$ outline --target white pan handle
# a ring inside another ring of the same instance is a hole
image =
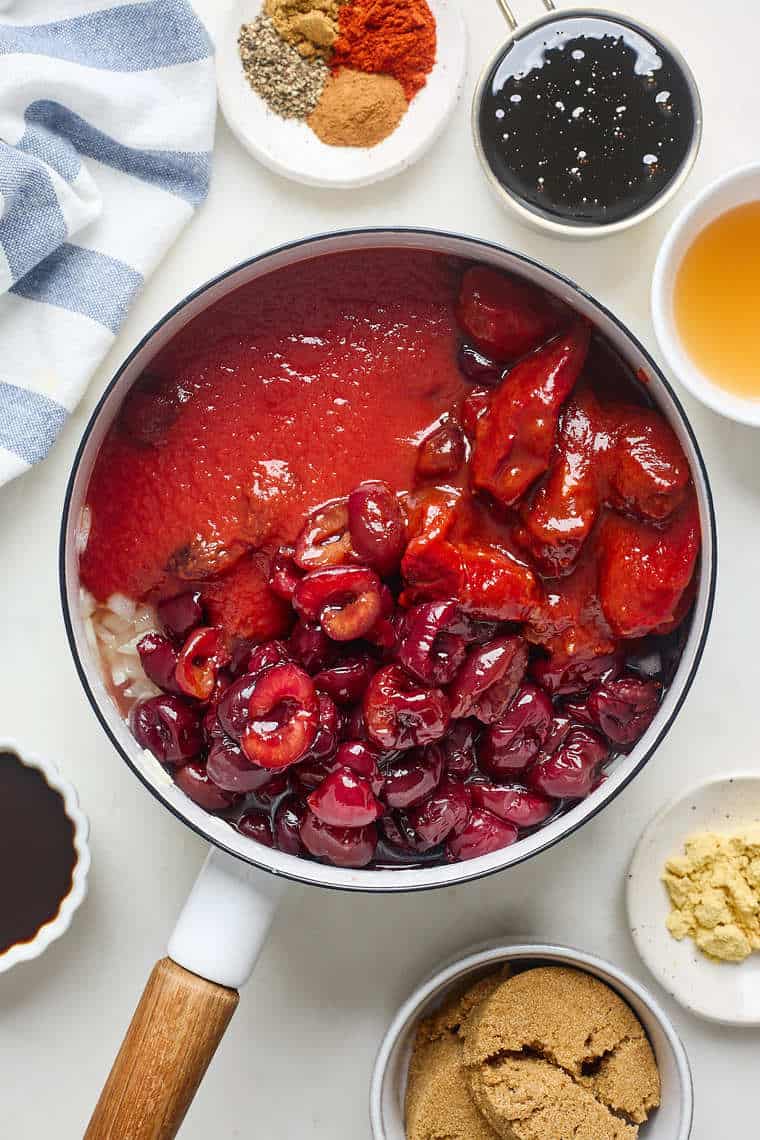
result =
[[[233,989],[240,989],[249,978],[266,939],[284,888],[284,882],[273,875],[260,871],[217,849],[212,848],[180,915],[168,945],[168,955],[173,961],[202,978]]]
[[[237,1005],[239,987],[246,982],[265,943],[284,883],[213,848],[185,905],[169,943],[169,956],[155,965],[85,1134],[87,1140],[173,1140]]]

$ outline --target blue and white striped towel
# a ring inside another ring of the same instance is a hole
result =
[[[137,291],[208,192],[215,114],[215,89],[211,46],[205,30],[186,0],[145,0],[136,4],[95,0],[0,0],[0,484],[44,458],[113,340]]]

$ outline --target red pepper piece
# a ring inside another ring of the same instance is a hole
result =
[[[575,570],[568,576],[547,585],[545,598],[533,611],[525,628],[525,635],[529,641],[544,646],[551,654],[552,670],[572,660],[587,661],[614,653],[618,647],[602,608],[598,593],[598,579],[595,550],[588,548]]]
[[[590,392],[571,402],[563,416],[558,441],[557,456],[547,476],[538,489],[531,502],[521,509],[522,525],[515,532],[515,539],[530,555],[541,572],[549,576],[558,576],[572,568],[597,519],[601,504],[599,468],[610,445],[609,436],[601,428],[599,406]]]
[[[542,598],[541,588],[534,574],[526,565],[491,547],[481,547],[460,545],[458,549],[464,576],[459,597],[461,606],[464,610],[481,618],[502,621],[521,621],[527,619]]]
[[[699,514],[693,487],[687,500],[664,530],[611,513],[603,521],[600,536],[599,596],[604,613],[615,635],[626,638],[640,637],[673,621],[679,611],[679,604],[693,577],[701,541]]]
[[[573,389],[586,359],[590,337],[590,327],[584,323],[577,323],[572,328],[517,364],[507,375],[493,397],[489,411],[478,422],[471,465],[474,486],[488,492],[506,507],[514,505],[549,465],[561,408]]]
[[[543,291],[525,282],[483,266],[470,268],[463,276],[457,312],[458,320],[467,337],[483,352],[493,359],[499,361],[512,360],[529,352],[547,340],[560,326],[563,315],[562,308]]]
[[[607,465],[609,473],[606,497],[608,503],[617,509],[648,519],[661,521],[669,517],[684,499],[690,478],[689,464],[675,434],[660,413],[648,408],[625,407],[613,409],[611,416],[615,422],[616,448]]]
[[[472,390],[463,400],[460,409],[460,418],[464,432],[469,440],[474,440],[476,435],[478,423],[489,409],[493,393],[488,389],[479,387]]]

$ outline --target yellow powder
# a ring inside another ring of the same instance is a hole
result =
[[[685,841],[684,854],[671,858],[666,864],[662,879],[669,893],[672,909],[667,921],[668,930],[678,941],[689,936],[704,954],[718,961],[740,962],[760,948],[760,824],[744,831],[731,835],[708,832],[696,834]]]
[[[318,55],[326,57],[338,35],[338,20],[340,7],[347,0],[266,0],[265,11],[272,21],[280,36],[295,47],[304,58],[312,58]]]

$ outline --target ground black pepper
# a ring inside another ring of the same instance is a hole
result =
[[[300,55],[297,49],[281,38],[270,18],[262,13],[254,22],[241,26],[238,42],[243,68],[249,83],[273,111],[284,118],[304,119],[312,112],[319,100],[330,73],[326,64],[319,58],[307,60]]]

